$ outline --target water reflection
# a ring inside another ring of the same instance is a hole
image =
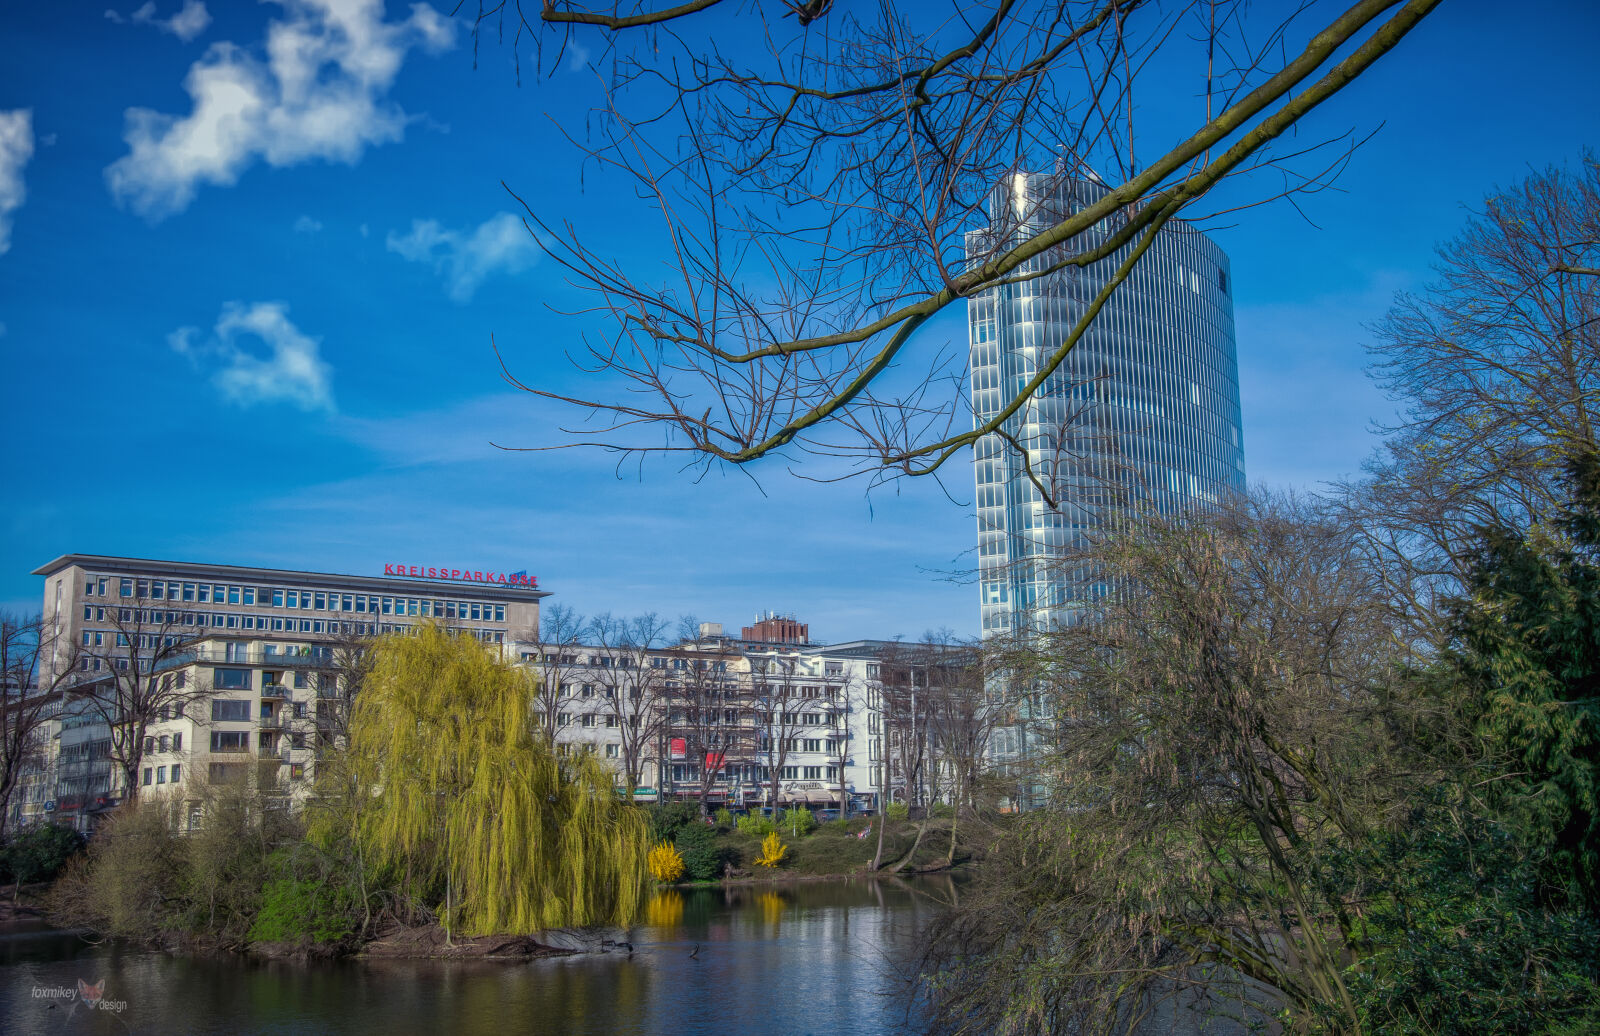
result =
[[[938,905],[896,883],[832,882],[791,886],[665,891],[646,902],[646,924],[630,935],[636,952],[517,964],[487,962],[369,961],[307,966],[216,958],[174,957],[111,944],[93,948],[72,937],[0,938],[0,1032],[279,1033],[393,1034],[414,1032],[646,1033],[874,1034],[919,1031],[900,999],[911,936]],[[79,978],[105,982],[105,996],[128,1003],[116,1017],[35,998],[34,988],[74,987]]]
[[[663,930],[669,930],[676,927],[682,922],[684,913],[684,900],[680,891],[673,889],[667,889],[655,892],[647,902],[645,908],[645,922],[647,926]]]

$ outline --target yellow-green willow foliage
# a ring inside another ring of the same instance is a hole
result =
[[[631,923],[640,906],[649,828],[641,811],[617,799],[610,773],[590,755],[560,759],[532,727],[530,678],[469,637],[449,634],[431,624],[412,634],[385,636],[373,648],[372,669],[351,712],[348,765],[358,801],[345,815],[370,872],[388,869],[408,892],[432,896],[447,928],[468,934],[527,933],[562,926]]]

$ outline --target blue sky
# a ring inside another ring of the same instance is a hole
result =
[[[820,639],[977,630],[976,590],[946,575],[969,567],[973,526],[968,475],[879,489],[796,481],[780,463],[695,478],[662,463],[618,473],[607,456],[576,451],[508,453],[490,446],[550,443],[558,419],[500,382],[489,336],[507,348],[520,375],[549,386],[577,383],[562,355],[583,328],[551,263],[513,220],[501,179],[548,212],[602,234],[627,229],[627,213],[552,126],[581,120],[595,82],[574,60],[545,77],[525,67],[519,86],[508,48],[486,40],[475,58],[465,29],[427,7],[396,4],[357,20],[362,46],[336,45],[309,4],[125,3],[9,4],[0,15],[0,353],[5,391],[0,607],[38,608],[37,565],[63,552],[94,552],[366,573],[394,560],[528,571],[579,611],[687,613],[736,626],[762,608],[796,612]],[[1232,257],[1248,471],[1252,481],[1304,486],[1356,472],[1388,407],[1363,377],[1365,324],[1381,316],[1394,292],[1424,285],[1434,244],[1451,236],[1485,192],[1597,143],[1591,50],[1600,36],[1600,6],[1581,0],[1517,4],[1449,0],[1428,22],[1307,125],[1316,134],[1377,131],[1331,190],[1293,208],[1280,203],[1244,213],[1215,236]],[[281,77],[312,68],[300,116],[249,104],[296,88]],[[300,44],[295,61],[268,62],[268,38]],[[246,130],[209,118],[232,104]]]

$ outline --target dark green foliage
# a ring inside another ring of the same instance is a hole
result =
[[[692,880],[703,881],[714,880],[722,877],[724,866],[730,856],[727,849],[719,844],[715,833],[711,827],[703,823],[695,822],[681,828],[678,833],[675,844],[684,861],[686,877]]]
[[[354,901],[343,885],[287,879],[276,879],[268,882],[263,890],[260,909],[247,936],[254,942],[295,942],[332,943],[342,941],[354,933],[358,920]]]
[[[0,851],[0,880],[27,883],[50,880],[65,866],[69,859],[83,849],[85,842],[82,836],[69,828],[53,824],[45,824],[31,827],[14,836]]]
[[[1578,1026],[1595,1017],[1600,969],[1600,923],[1581,909],[1548,910],[1539,902],[1533,862],[1511,833],[1497,824],[1457,816],[1437,805],[1416,811],[1406,832],[1379,839],[1342,861],[1366,888],[1365,935],[1372,950],[1349,971],[1347,982],[1365,1030],[1372,1033],[1465,1036],[1494,1033],[1539,1033],[1558,1023]]]
[[[1459,679],[1462,709],[1488,750],[1494,778],[1487,788],[1494,804],[1542,856],[1541,876],[1555,887],[1575,890],[1592,910],[1600,910],[1600,562],[1600,458],[1585,456],[1573,464],[1570,473],[1574,501],[1559,523],[1573,542],[1555,545],[1504,529],[1485,530],[1469,583],[1471,596],[1457,608],[1455,636],[1447,659]]]
[[[814,830],[817,822],[813,813],[806,806],[780,810],[775,828],[782,834],[790,837],[804,836]]]
[[[675,841],[680,831],[687,826],[694,824],[699,820],[697,810],[688,803],[655,803],[646,808],[651,828],[652,844],[663,841]]]

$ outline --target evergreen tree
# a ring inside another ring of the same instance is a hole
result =
[[[1600,908],[1600,457],[1589,452],[1568,465],[1573,500],[1552,531],[1486,529],[1470,577],[1470,595],[1456,610],[1456,635],[1447,659],[1461,678],[1465,710],[1497,770],[1490,799],[1544,858],[1547,881],[1577,891],[1592,912]]]

